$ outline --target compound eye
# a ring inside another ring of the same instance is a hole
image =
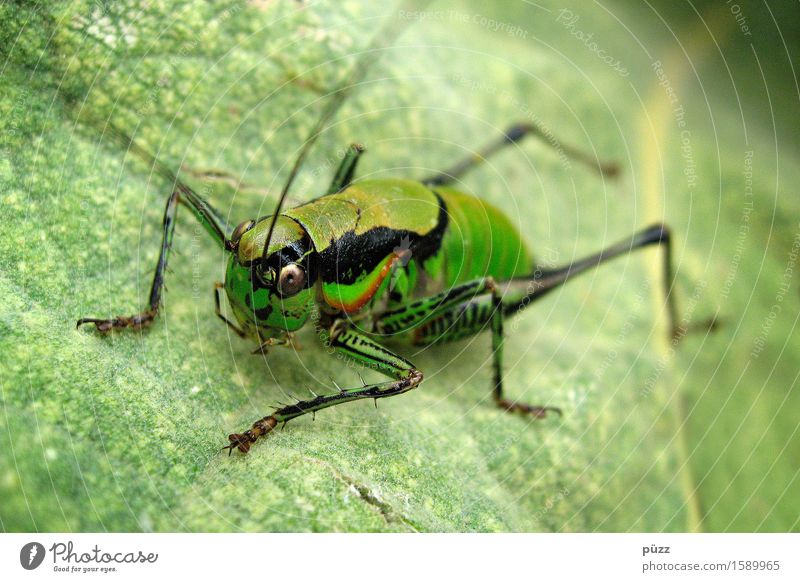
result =
[[[279,294],[283,297],[289,297],[294,295],[300,291],[304,286],[306,278],[306,274],[302,267],[293,263],[284,267],[280,272],[277,287]]]

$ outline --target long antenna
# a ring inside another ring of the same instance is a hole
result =
[[[142,161],[150,166],[150,170],[159,175],[172,185],[172,189],[180,192],[184,203],[188,201],[196,213],[204,219],[204,224],[213,231],[211,235],[219,240],[221,244],[226,244],[228,234],[230,229],[225,220],[204,198],[199,195],[151,153],[134,140],[135,139],[109,119],[102,119],[80,108],[76,100],[65,97],[66,102],[78,109],[78,119],[99,131],[102,138],[108,135],[127,153],[131,152]]]
[[[111,135],[118,143],[136,155],[160,175],[173,185],[190,204],[195,211],[205,218],[204,225],[213,230],[213,234],[222,244],[226,244],[228,234],[230,230],[224,218],[204,198],[200,196],[164,164],[158,160],[155,156],[141,146],[130,136],[109,120],[105,120],[104,133]]]
[[[286,182],[282,190],[272,217],[264,248],[264,256],[266,256],[277,219],[290,189],[310,149],[321,134],[325,127],[342,105],[351,92],[361,81],[369,69],[380,57],[384,49],[393,44],[396,39],[413,20],[412,15],[417,14],[428,4],[430,0],[405,0],[399,3],[394,15],[373,38],[371,42],[355,65],[351,75],[331,96],[318,120],[303,145],[297,157]]]

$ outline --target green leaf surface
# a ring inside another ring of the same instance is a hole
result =
[[[68,2],[0,6],[0,399],[0,527],[7,531],[797,531],[798,409],[797,263],[800,198],[784,194],[799,183],[796,120],[797,93],[786,60],[797,44],[782,45],[775,30],[788,9],[769,12],[744,4],[754,34],[746,37],[726,7],[654,8],[632,3],[597,5],[455,3],[408,15],[366,2],[253,2]],[[345,81],[358,55],[386,18],[410,19],[408,31],[384,55],[317,142],[289,200],[297,205],[324,192],[343,147],[356,140],[368,146],[360,175],[422,177],[496,137],[511,121],[535,120],[565,142],[621,164],[620,180],[604,180],[534,140],[503,152],[466,177],[462,187],[498,205],[516,221],[542,264],[561,264],[610,244],[653,221],[668,221],[676,235],[677,292],[688,324],[718,313],[724,325],[715,334],[689,334],[676,350],[667,340],[656,250],[631,255],[566,286],[507,324],[506,386],[513,399],[562,407],[565,417],[539,421],[506,415],[491,405],[489,337],[480,337],[442,348],[400,350],[426,373],[422,387],[398,398],[336,407],[293,422],[241,456],[220,452],[228,433],[242,430],[280,401],[360,381],[356,370],[325,353],[310,330],[299,335],[300,350],[280,349],[258,356],[215,317],[211,284],[224,276],[224,256],[183,211],[178,226],[164,310],[150,330],[104,336],[74,327],[78,317],[134,313],[146,302],[168,184],[80,118],[112,119],[210,199],[232,223],[270,213],[291,164],[330,93]],[[220,169],[236,179],[208,179]]]

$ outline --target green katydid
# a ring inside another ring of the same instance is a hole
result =
[[[297,208],[283,209],[285,198],[308,150],[353,87],[378,55],[377,43],[387,43],[401,31],[396,24],[383,31],[344,87],[334,93],[298,157],[271,216],[245,221],[231,229],[211,205],[129,137],[109,123],[104,126],[126,146],[148,162],[174,186],[164,214],[162,245],[146,310],[135,315],[108,319],[80,318],[78,325],[93,323],[100,332],[124,328],[140,328],[151,323],[160,309],[166,267],[174,233],[178,203],[186,206],[228,256],[225,281],[215,286],[216,314],[240,336],[257,342],[261,349],[290,342],[292,333],[313,321],[332,350],[386,375],[389,380],[336,391],[279,408],[254,423],[250,429],[229,435],[228,449],[247,453],[253,443],[281,423],[341,403],[394,396],[417,388],[424,374],[409,361],[382,345],[382,338],[393,335],[418,346],[451,341],[490,330],[494,361],[493,398],[501,409],[542,418],[557,408],[519,403],[505,397],[502,380],[504,321],[573,277],[611,259],[651,245],[664,246],[663,273],[670,330],[675,331],[676,309],[671,287],[670,231],[658,223],[599,253],[560,268],[536,268],[519,232],[498,209],[450,186],[455,180],[499,149],[528,135],[546,138],[535,124],[518,123],[480,152],[421,182],[402,179],[354,180],[356,167],[364,148],[354,144],[346,152],[326,194]],[[563,152],[609,176],[616,174],[616,168],[568,147]],[[223,290],[235,322],[226,317],[220,304]]]

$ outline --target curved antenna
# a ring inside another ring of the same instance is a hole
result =
[[[413,19],[406,15],[418,14],[430,0],[406,0],[399,4],[393,16],[373,38],[370,44],[364,51],[363,56],[356,63],[350,76],[339,88],[335,90],[301,149],[297,157],[277,202],[271,221],[263,251],[263,257],[267,253],[276,222],[292,184],[298,174],[307,154],[327,124],[339,109],[352,91],[360,82],[368,70],[381,55],[382,51],[393,43]]]
[[[128,134],[109,119],[102,119],[84,111],[78,110],[78,120],[95,127],[100,133],[101,138],[107,134],[111,136],[113,140],[127,152],[131,152],[174,187],[173,191],[179,191],[183,200],[179,198],[180,201],[189,206],[201,222],[220,243],[227,248],[230,229],[225,220],[207,201],[186,184],[178,178],[176,174],[150,152],[136,142],[133,137]],[[67,99],[69,105],[76,106],[74,101]]]

